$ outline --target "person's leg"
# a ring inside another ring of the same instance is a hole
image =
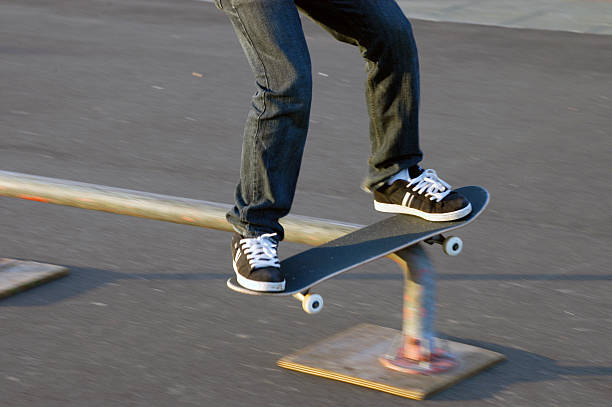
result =
[[[422,153],[419,147],[418,119],[419,99],[419,70],[417,49],[410,23],[394,0],[295,0],[296,5],[306,14],[341,41],[358,46],[366,63],[367,76],[366,87],[366,99],[370,121],[371,156],[368,161],[368,173],[362,187],[367,190],[372,190],[386,179],[403,169],[417,165],[422,160]]]
[[[231,242],[233,265],[238,283],[244,287],[257,291],[282,291],[285,287],[285,279],[280,266],[277,252],[278,242],[283,239],[284,232],[278,220],[289,212],[293,200],[308,127],[312,90],[311,68],[310,59],[297,9],[293,0],[215,0],[218,7],[224,10],[229,17],[255,76],[256,88],[244,130],[240,179],[235,192],[235,206],[227,213],[227,218],[236,231]]]
[[[293,0],[217,0],[217,4],[229,16],[255,76],[257,90],[253,97],[250,111],[245,125],[240,180],[235,193],[235,206],[228,214],[227,219],[241,236],[252,238],[270,233],[276,233],[280,241],[283,237],[283,230],[278,220],[289,212],[294,195],[309,121],[312,87],[310,58],[297,9]]]
[[[446,221],[458,219],[470,213],[472,205],[460,194],[451,190],[450,185],[440,179],[434,170],[422,170],[418,164],[423,157],[419,147],[418,119],[419,99],[419,70],[417,50],[411,25],[397,4],[395,0],[296,0],[296,4],[308,15],[341,41],[358,46],[367,64],[366,97],[370,119],[371,155],[368,162],[368,174],[362,186],[366,190],[374,192],[375,209],[384,212],[410,214],[432,221]]]

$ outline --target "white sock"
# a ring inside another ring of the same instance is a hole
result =
[[[409,171],[406,167],[406,169],[401,170],[397,173],[391,177],[386,180],[387,184],[390,185],[397,180],[401,180],[410,181],[410,178]]]

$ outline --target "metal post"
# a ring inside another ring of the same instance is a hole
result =
[[[426,253],[420,245],[416,245],[403,249],[388,256],[400,266],[404,274],[405,280],[403,315],[403,326],[399,344],[395,344],[390,354],[379,357],[380,362],[387,368],[406,373],[419,374],[431,374],[443,372],[457,365],[457,360],[448,352],[435,346],[436,339],[434,332],[435,310],[435,277],[434,269]]]

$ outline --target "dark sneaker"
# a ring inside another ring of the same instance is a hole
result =
[[[423,170],[418,167],[403,170],[388,180],[386,184],[374,191],[374,205],[376,210],[383,212],[407,214],[417,216],[430,221],[449,221],[463,218],[471,212],[472,208],[470,202],[461,194],[451,190],[451,186],[439,178],[434,170],[429,169]]]
[[[284,291],[285,287],[285,279],[280,269],[280,262],[277,254],[278,242],[276,233],[268,234],[264,234],[256,238],[244,238],[235,232],[231,243],[233,262],[233,267],[236,274],[238,283],[242,286],[253,291],[270,292]]]

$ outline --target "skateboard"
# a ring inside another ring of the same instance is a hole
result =
[[[324,244],[307,250],[281,261],[281,266],[286,278],[285,290],[280,292],[260,292],[247,289],[239,285],[235,276],[227,280],[227,287],[240,293],[254,295],[292,296],[302,302],[302,307],[306,313],[318,313],[323,307],[323,300],[321,296],[309,292],[313,286],[361,265],[423,241],[430,244],[440,244],[447,255],[456,256],[461,252],[463,244],[460,238],[453,236],[445,237],[443,234],[471,223],[483,212],[489,201],[489,192],[480,186],[469,186],[456,189],[471,202],[472,212],[462,219],[443,222],[431,222],[415,216],[398,214],[360,229]]]

